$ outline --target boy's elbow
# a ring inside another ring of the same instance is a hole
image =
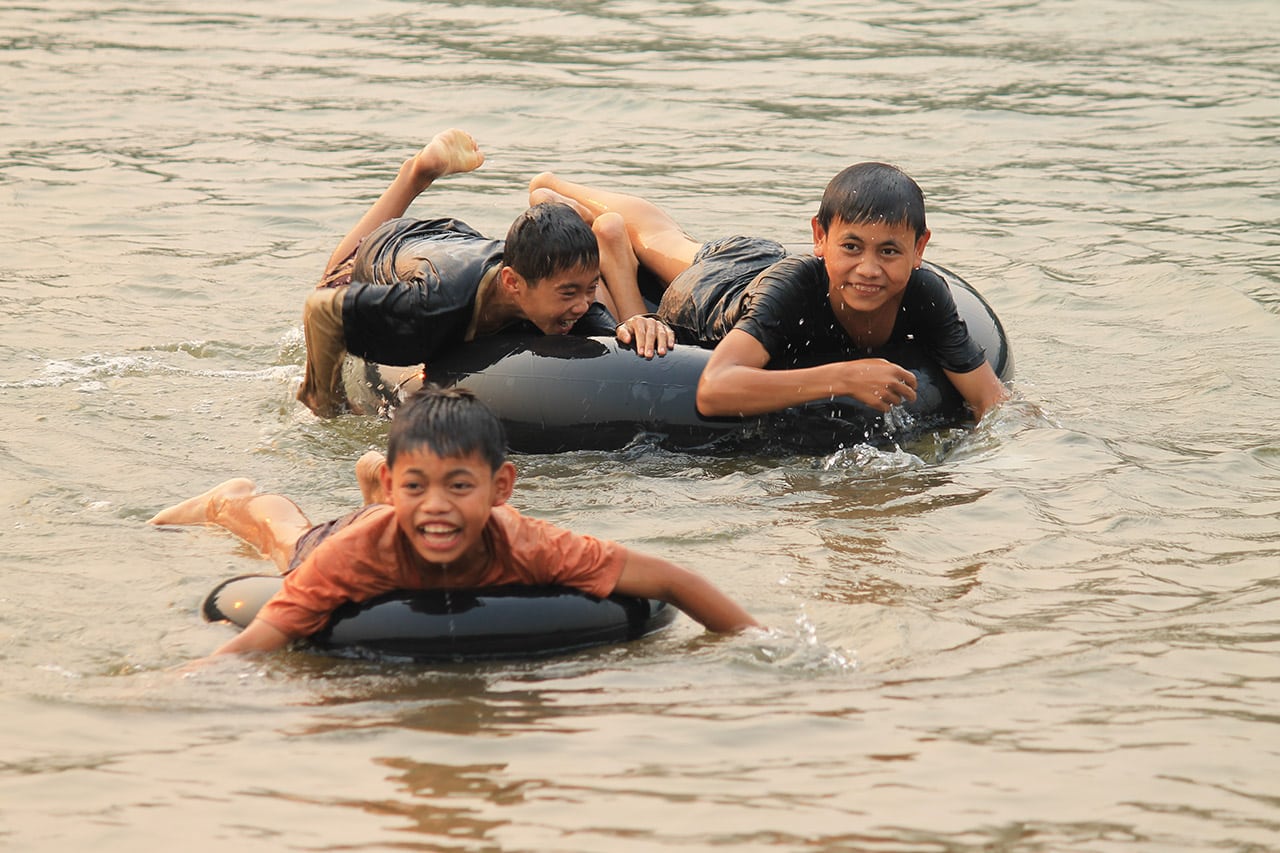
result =
[[[731,416],[741,413],[734,410],[732,399],[727,398],[723,390],[723,384],[714,377],[708,378],[704,373],[698,384],[695,397],[696,407],[699,413],[708,417]]]

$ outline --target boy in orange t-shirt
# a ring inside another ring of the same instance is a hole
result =
[[[280,495],[256,494],[252,481],[236,478],[155,515],[152,524],[217,524],[240,536],[272,559],[286,572],[284,585],[245,630],[216,650],[214,654],[271,651],[320,630],[339,605],[402,589],[471,588],[509,584],[563,584],[603,598],[613,593],[667,601],[717,633],[759,626],[748,613],[700,575],[656,557],[629,550],[618,543],[573,533],[540,520],[526,518],[508,505],[517,471],[505,457],[505,436],[499,420],[467,390],[426,387],[397,410],[389,435],[385,464],[375,455],[362,459],[357,471],[366,498],[383,499],[387,504],[369,504],[343,518],[313,527],[294,502]]]

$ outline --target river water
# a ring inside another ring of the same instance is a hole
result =
[[[1280,9],[1272,0],[843,2],[723,0],[419,3],[56,0],[0,7],[0,396],[0,847],[16,850],[920,851],[1256,851],[1280,849],[1280,390]],[[152,512],[237,473],[293,497],[318,520],[358,501],[351,463],[386,434],[378,420],[316,421],[291,398],[301,372],[300,305],[332,247],[410,153],[447,125],[471,130],[490,156],[479,173],[439,183],[411,212],[451,214],[498,235],[524,203],[526,180],[544,168],[653,197],[701,238],[755,232],[802,244],[824,182],[848,162],[883,158],[907,168],[926,189],[934,238],[927,254],[979,286],[1008,328],[1018,363],[1013,399],[973,432],[949,432],[915,445],[813,457],[699,457],[654,449],[522,457],[515,504],[526,512],[675,559],[708,575],[771,627],[770,633],[716,639],[687,619],[641,643],[531,663],[419,667],[335,661],[299,653],[221,662],[184,678],[173,669],[225,641],[230,628],[202,623],[196,608],[217,579],[269,567],[221,531],[147,527]]]

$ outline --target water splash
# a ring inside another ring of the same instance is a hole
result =
[[[846,470],[855,470],[861,473],[880,474],[891,474],[927,468],[926,460],[895,445],[891,448],[878,448],[864,444],[842,449],[820,460],[818,467],[823,471]]]
[[[829,672],[849,674],[858,670],[856,654],[827,645],[820,640],[816,627],[803,608],[795,619],[794,632],[776,628],[767,629],[751,636],[762,638],[754,650],[754,655],[757,660],[786,670],[806,673]]]

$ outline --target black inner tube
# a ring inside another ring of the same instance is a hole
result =
[[[363,603],[349,603],[335,611],[326,627],[305,641],[304,646],[330,654],[382,659],[386,658],[430,662],[499,659],[531,659],[567,653],[579,649],[634,640],[665,627],[676,618],[677,609],[663,602],[618,595],[600,599],[571,588],[548,586],[502,586],[482,589],[406,591],[390,593]],[[228,579],[210,591],[201,608],[206,621],[228,621],[244,629],[282,584],[280,575],[246,575]]]
[[[477,339],[433,361],[427,370],[430,381],[443,385],[464,385],[476,393],[503,421],[512,451],[532,453],[621,449],[643,434],[657,435],[661,446],[679,450],[716,452],[732,450],[826,452],[858,444],[889,445],[968,418],[964,400],[923,346],[912,342],[875,353],[911,371],[918,378],[917,399],[884,416],[851,398],[839,398],[748,418],[707,418],[696,410],[696,386],[711,351],[680,345],[665,356],[644,360],[611,338],[497,335]],[[925,264],[949,283],[960,317],[1002,381],[1013,378],[1013,357],[1002,325],[988,303],[970,285],[943,267]],[[390,368],[354,360],[347,376],[347,392],[360,407],[387,413],[422,382],[422,368]]]

